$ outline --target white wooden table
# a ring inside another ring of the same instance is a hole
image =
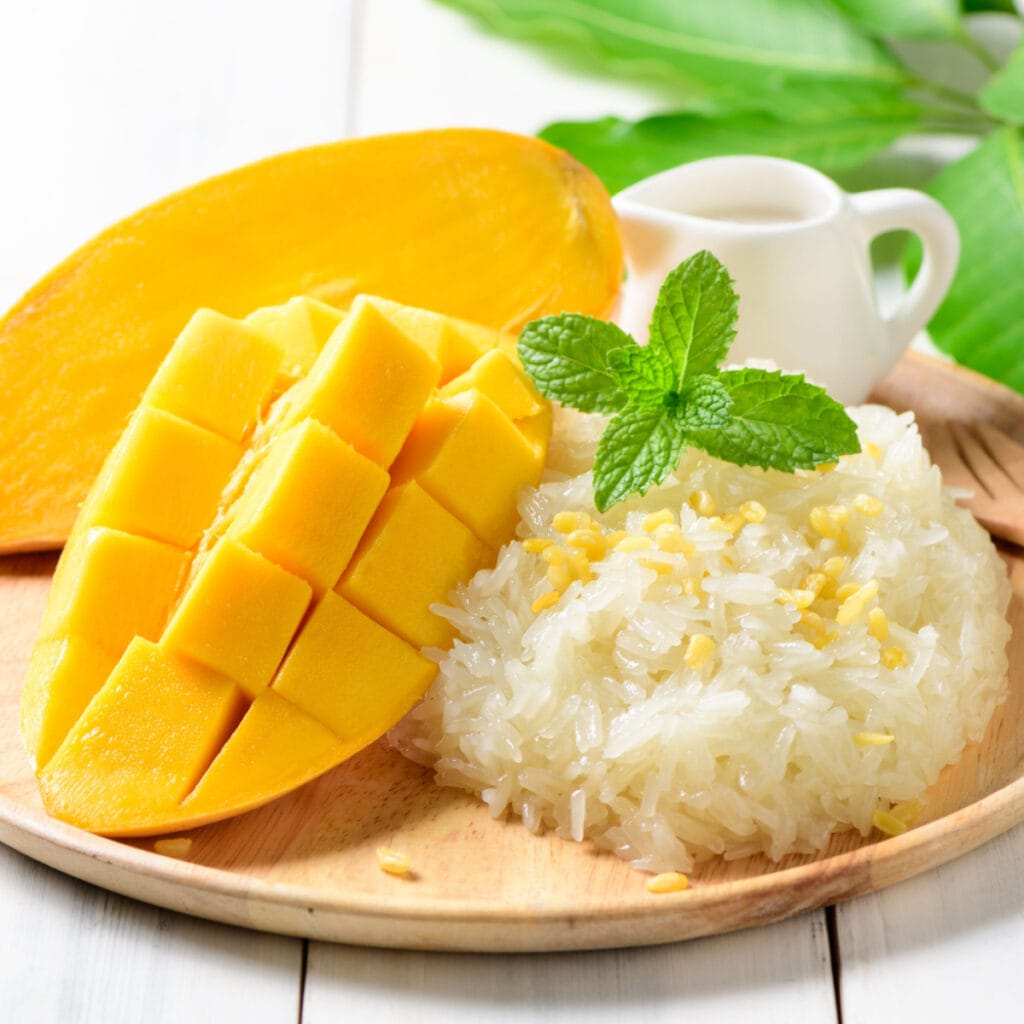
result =
[[[421,1024],[522,1021],[839,1022],[1020,1020],[1024,1014],[1024,831],[1023,826],[956,862],[879,894],[769,927],[667,947],[613,952],[507,957],[388,952],[327,945],[228,928],[136,903],[62,876],[0,846],[0,1022],[246,1021],[252,1024],[348,1020]],[[52,264],[103,226],[171,189],[270,153],[349,135],[461,123],[531,132],[553,117],[644,113],[651,99],[637,90],[578,79],[507,43],[480,35],[456,15],[425,0],[181,0],[170,2],[39,0],[31,4],[4,0],[0,15],[0,305],[5,306]]]

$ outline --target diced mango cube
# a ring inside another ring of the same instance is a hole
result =
[[[544,403],[541,409],[532,415],[515,421],[516,426],[532,447],[542,465],[545,463],[553,424],[553,412],[550,404]]]
[[[495,348],[482,355],[469,369],[451,381],[439,391],[439,397],[444,398],[475,389],[490,398],[505,414],[509,419],[515,421],[535,415],[546,405],[528,377],[514,358],[501,349]]]
[[[309,603],[312,591],[309,584],[227,537],[217,543],[191,583],[166,628],[160,646],[187,655],[235,680],[252,697],[268,686]]]
[[[276,343],[251,329],[241,322],[204,308],[194,315],[176,341],[143,396],[144,403],[174,414],[236,442],[241,441],[257,418],[272,392],[282,360],[282,350]]]
[[[440,365],[439,383],[444,384],[465,371],[481,355],[495,346],[500,336],[497,331],[436,313],[375,297],[367,297],[368,301],[394,324],[414,339],[436,358]]]
[[[117,654],[77,637],[70,636],[37,645],[31,659],[21,701],[21,725],[26,744],[36,766],[41,767],[47,763],[94,695],[99,691],[117,662]]]
[[[306,379],[296,389],[286,424],[292,425],[308,417],[318,420],[359,451],[382,467],[388,467],[402,446],[421,407],[438,381],[439,364],[425,349],[382,315],[374,305],[360,297],[356,300],[349,315],[330,338]]]
[[[241,456],[242,448],[219,435],[154,407],[142,406],[133,417],[90,495],[84,514],[90,524],[110,527],[184,547],[192,547],[213,518],[230,475]]]
[[[186,551],[158,541],[102,527],[94,527],[74,535],[66,548],[58,569],[40,631],[41,639],[58,639],[70,634],[89,641],[119,655],[136,635],[156,641],[162,631],[179,582],[187,568],[188,556]]]
[[[488,545],[498,547],[512,536],[517,521],[516,496],[521,488],[537,484],[544,464],[531,444],[492,400],[476,391],[467,391],[442,400],[431,400],[416,422],[405,447],[392,468],[392,481],[398,484],[412,478]]]
[[[40,784],[47,809],[65,820],[93,831],[125,835],[145,831],[176,807],[210,763],[238,718],[242,705],[237,687],[228,679],[167,652],[138,637],[129,646],[111,674],[40,774]]]
[[[316,299],[300,296],[291,299],[283,305],[262,308],[249,315],[245,321],[248,326],[276,343],[283,352],[283,365],[287,368],[294,367],[303,373],[307,372],[312,366],[327,340],[343,319],[344,313]]]
[[[433,499],[416,481],[388,491],[337,588],[339,593],[380,624],[416,646],[444,646],[454,633],[448,623],[428,610],[431,603],[444,601],[457,584],[470,578],[490,557],[490,552],[471,531]]]
[[[314,778],[338,763],[355,749],[348,749],[329,729],[270,689],[255,699],[237,727],[182,806],[182,811],[191,816],[222,816],[227,808],[236,813],[255,807]]]
[[[436,666],[405,642],[335,593],[326,593],[303,627],[273,683],[272,689],[329,727],[341,740],[350,740],[391,727],[420,698],[435,675]]]
[[[315,420],[306,420],[277,438],[247,486],[236,508],[228,534],[310,584],[317,594],[334,587],[387,488],[389,474]]]

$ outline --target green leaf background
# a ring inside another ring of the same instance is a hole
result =
[[[835,0],[836,5],[856,23],[863,27],[879,34],[915,38],[955,38],[963,32],[961,8],[957,0]]]
[[[959,268],[950,291],[928,327],[935,342],[962,363],[998,379],[1024,393],[1024,135],[1019,129],[1005,128],[988,136],[977,149],[939,174],[928,191],[951,211],[960,226],[962,250]],[[915,273],[921,257],[916,246],[910,258],[910,272]]]
[[[558,120],[557,97],[552,97],[552,122],[539,133],[596,170],[612,193],[652,174],[690,160],[731,153],[758,153],[800,160],[862,188],[909,184],[871,177],[873,167],[884,167],[893,143],[914,133],[958,134],[980,142],[976,151],[943,170],[927,189],[955,215],[963,240],[962,266],[950,294],[928,329],[937,345],[962,362],[1024,391],[1024,274],[1019,273],[1024,247],[1020,126],[1024,125],[1024,45],[1002,62],[975,39],[968,14],[997,12],[1005,27],[1021,26],[1012,0],[608,0],[436,0],[471,17],[483,28],[520,41],[583,73],[650,85],[652,92],[652,115],[632,122],[610,114],[585,123]],[[912,271],[915,257],[912,245],[907,263]]]
[[[1024,124],[1024,45],[1020,45],[1003,68],[996,72],[979,94],[979,100],[983,109],[991,115],[1016,125]]]

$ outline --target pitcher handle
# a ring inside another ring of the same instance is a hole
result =
[[[896,230],[907,230],[917,235],[922,243],[923,259],[917,274],[896,308],[886,321],[889,366],[893,365],[914,336],[925,327],[942,301],[953,279],[958,263],[960,248],[959,233],[953,218],[938,202],[923,193],[912,190],[893,188],[854,194],[848,197],[864,228],[866,244],[879,235]]]

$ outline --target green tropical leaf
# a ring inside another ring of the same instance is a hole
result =
[[[963,10],[970,13],[977,12],[991,12],[1016,13],[1017,9],[1014,4],[1013,0],[963,0]]]
[[[995,73],[979,94],[980,105],[990,115],[1013,124],[1024,124],[1024,44],[1017,48],[1003,67]]]
[[[695,114],[664,114],[633,122],[611,117],[589,122],[567,122],[551,124],[543,129],[540,137],[564,149],[595,170],[612,193],[657,172],[703,157],[741,153],[755,153],[795,159],[829,172],[855,166],[893,142],[917,122],[917,109],[909,103],[899,102],[859,114],[833,112],[826,116],[801,122],[788,122],[773,116],[754,112],[711,118]]]
[[[958,0],[833,0],[853,21],[872,32],[896,37],[917,38],[959,38],[963,32],[961,8]]]
[[[679,0],[438,0],[471,16],[504,36],[586,55],[591,63],[606,72],[629,77],[656,75],[688,85],[695,80],[735,87],[761,86],[777,77],[822,78],[901,83],[903,75],[898,63],[827,0],[717,0],[713,3],[683,2]]]
[[[928,327],[935,344],[962,363],[1024,392],[1024,187],[1024,133],[1014,128],[1004,128],[989,135],[977,149],[943,171],[927,190],[951,212],[960,228],[962,248],[959,269],[948,295]],[[909,258],[909,271],[914,274],[921,258],[918,246]]]

